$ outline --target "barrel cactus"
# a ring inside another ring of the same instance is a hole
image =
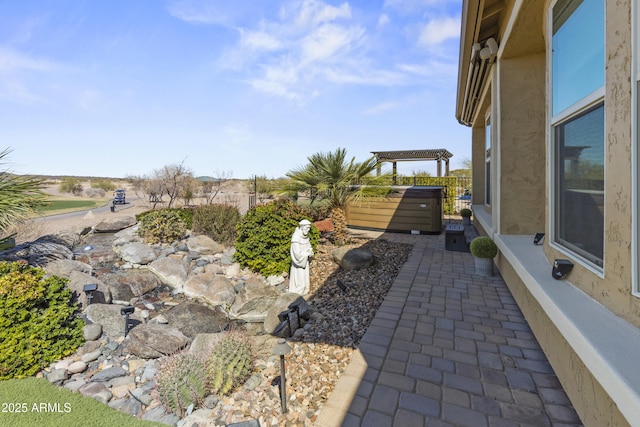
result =
[[[196,407],[203,401],[207,393],[206,370],[205,364],[197,357],[193,355],[185,353],[171,356],[161,368],[158,374],[157,385],[157,390],[164,405],[179,416],[183,417],[186,409],[192,404]]]
[[[227,333],[215,346],[208,360],[207,367],[209,378],[209,390],[213,393],[224,395],[230,392],[237,386],[243,383],[249,375],[252,369],[253,361],[253,351],[250,343],[247,338],[237,333]]]

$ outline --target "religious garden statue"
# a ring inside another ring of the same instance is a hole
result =
[[[309,293],[310,280],[309,275],[309,270],[310,262],[314,255],[312,247],[309,238],[309,233],[311,225],[310,221],[306,220],[301,220],[295,230],[292,236],[291,241],[290,253],[292,262],[290,272],[289,292],[305,295]]]

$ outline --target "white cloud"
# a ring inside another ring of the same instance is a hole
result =
[[[313,27],[326,22],[330,22],[340,18],[347,19],[351,18],[351,10],[349,4],[345,2],[338,7],[335,7],[327,4],[320,0],[302,0],[304,1],[294,3],[294,12],[296,15],[295,22],[297,26],[302,28]]]
[[[399,104],[395,102],[385,102],[387,103],[382,103],[371,107],[365,110],[364,113],[366,115],[376,115],[384,113],[388,111],[393,110],[399,107]]]
[[[14,50],[0,47],[0,73],[7,73],[19,71],[34,71],[45,72],[54,71],[60,69],[61,65],[51,61],[34,57],[30,55]]]
[[[384,8],[394,9],[403,13],[413,13],[427,8],[436,6],[441,7],[445,6],[448,3],[460,3],[460,0],[385,0],[384,4]]]
[[[356,27],[347,27],[329,24],[326,24],[321,26],[304,38],[301,45],[302,53],[302,60],[305,62],[309,61],[326,60],[349,51],[351,47],[361,39],[364,34],[364,30]]]
[[[170,14],[179,19],[192,24],[211,24],[228,25],[230,17],[225,13],[222,8],[224,1],[206,0],[173,0],[167,5],[167,9]]]
[[[439,44],[450,38],[457,38],[460,34],[460,17],[455,18],[448,18],[440,20],[433,20],[427,23],[422,29],[418,38],[418,45],[423,46],[430,46]]]
[[[251,49],[273,51],[282,47],[282,42],[275,36],[263,31],[254,31],[241,29],[241,45]]]
[[[389,14],[381,14],[378,19],[378,23],[377,24],[378,28],[384,27],[390,23],[390,19],[388,15]]]

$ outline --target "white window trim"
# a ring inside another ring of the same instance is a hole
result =
[[[632,24],[632,38],[631,42],[632,46],[632,62],[631,66],[632,80],[632,103],[631,107],[632,113],[631,128],[632,142],[631,146],[632,154],[631,158],[632,166],[632,248],[631,252],[632,276],[632,295],[640,298],[640,269],[639,265],[640,249],[640,214],[638,205],[640,201],[640,187],[638,183],[640,176],[638,169],[640,166],[640,151],[638,146],[640,143],[638,130],[640,109],[638,105],[640,95],[638,89],[638,84],[640,84],[640,10],[636,1],[631,2]]]
[[[490,106],[485,115],[485,146],[484,167],[485,171],[484,188],[484,204],[487,208],[491,206],[493,196],[494,196],[492,187],[493,183],[493,172],[492,174],[494,150],[493,143],[494,125]],[[489,168],[487,168],[487,148],[486,150],[487,142],[487,121],[489,121],[490,130],[489,131],[489,154],[488,158],[489,164]],[[489,194],[489,200],[487,200],[487,184],[489,184],[488,188]]]
[[[547,147],[549,155],[549,161],[547,171],[547,178],[549,185],[549,209],[548,213],[549,235],[549,246],[576,262],[599,277],[604,279],[604,274],[606,262],[606,244],[603,250],[602,267],[563,246],[555,242],[556,230],[556,167],[557,159],[556,154],[555,127],[567,119],[578,115],[600,102],[604,102],[605,88],[601,87],[572,105],[566,108],[554,116],[551,105],[547,106]],[[547,29],[547,46],[546,51],[548,68],[547,73],[547,97],[550,101],[553,95],[552,90],[553,85],[552,79],[553,74],[552,65],[553,61],[552,54],[552,44],[553,32],[550,24]],[[553,0],[547,9],[548,22],[553,22],[553,8],[559,0]],[[605,202],[604,211],[605,225],[606,223],[606,206],[607,192],[605,191],[604,198]],[[604,112],[606,124],[607,109],[605,104]],[[606,161],[604,174],[606,178]]]

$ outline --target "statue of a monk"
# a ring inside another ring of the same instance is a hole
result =
[[[291,241],[290,253],[292,262],[290,272],[289,292],[296,293],[300,295],[305,295],[309,293],[310,280],[309,273],[310,260],[314,255],[312,247],[309,238],[309,234],[311,223],[307,220],[302,220],[296,228],[292,236]]]

